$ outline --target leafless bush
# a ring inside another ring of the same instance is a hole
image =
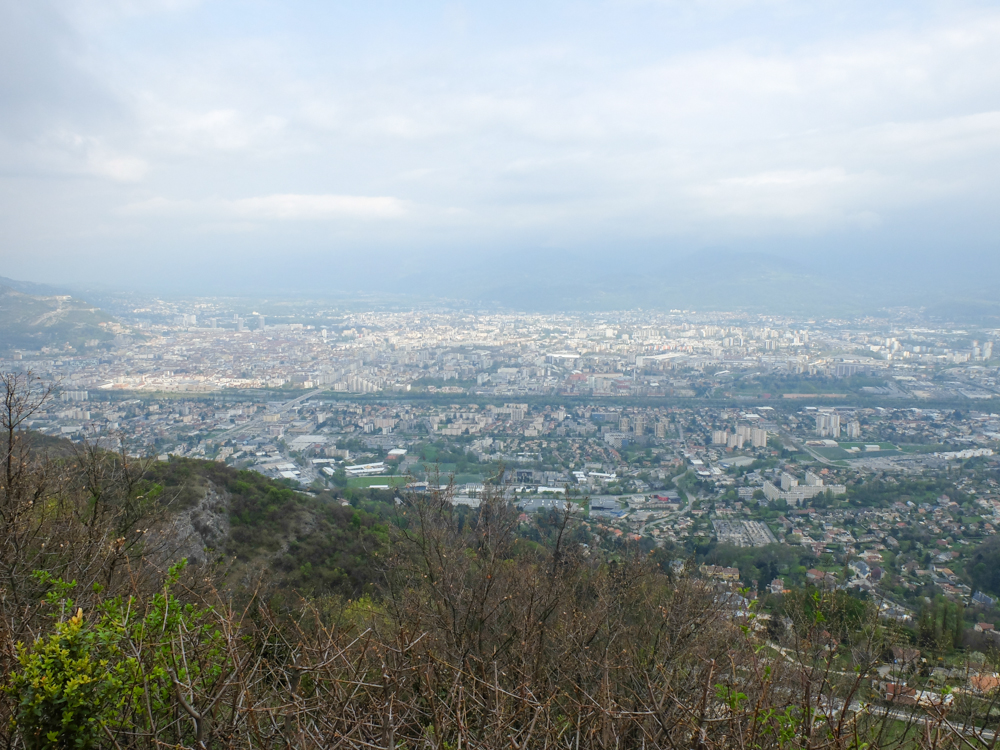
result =
[[[520,542],[518,513],[500,484],[487,487],[478,510],[463,517],[452,503],[452,489],[405,498],[394,518],[392,547],[379,597],[354,601],[319,599],[278,607],[263,589],[217,591],[209,569],[159,571],[146,554],[145,523],[156,506],[133,458],[84,447],[74,457],[52,462],[27,449],[23,421],[47,395],[31,380],[5,378],[5,461],[0,502],[0,659],[9,683],[0,718],[0,743],[22,748],[30,734],[23,675],[38,667],[30,644],[37,637],[70,639],[87,633],[104,682],[115,689],[95,692],[91,707],[101,731],[82,746],[117,748],[567,748],[925,748],[992,747],[992,731],[978,729],[996,708],[987,696],[926,708],[887,703],[877,696],[875,666],[897,636],[867,608],[829,591],[790,602],[785,613],[768,620],[740,591],[686,574],[669,580],[638,553],[611,558],[569,542],[575,516],[563,513],[551,547],[529,547]],[[64,679],[75,666],[60,665],[48,677]],[[73,746],[70,727],[51,746]],[[81,608],[75,631],[66,630],[67,617]]]

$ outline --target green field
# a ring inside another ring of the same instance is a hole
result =
[[[845,460],[855,458],[899,455],[899,449],[891,443],[884,442],[878,443],[851,442],[849,443],[839,443],[837,447],[823,447],[809,446],[813,451],[824,458],[831,460]],[[865,451],[865,445],[879,445],[880,451]],[[847,448],[860,447],[860,452],[848,452]]]

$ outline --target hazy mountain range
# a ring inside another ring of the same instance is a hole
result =
[[[585,253],[546,251],[510,253],[501,256],[454,255],[431,262],[399,255],[367,255],[334,264],[318,262],[310,265],[306,275],[294,268],[277,267],[264,274],[247,269],[216,274],[206,291],[292,297],[298,295],[348,297],[360,295],[389,298],[453,300],[477,307],[495,307],[531,311],[645,309],[745,310],[753,312],[813,316],[848,316],[879,313],[887,308],[911,307],[938,318],[1000,322],[1000,289],[993,281],[1000,277],[1000,264],[995,258],[943,255],[902,262],[861,252],[795,257],[787,254],[714,250],[683,256],[608,251]]]
[[[113,335],[99,324],[111,322],[111,316],[90,304],[45,285],[0,278],[0,351],[11,348],[37,349],[43,346],[63,347],[67,344],[75,348],[88,345],[94,346],[112,339]]]
[[[132,289],[90,285],[57,286],[0,278],[5,290],[3,314],[7,331],[16,320],[28,336],[67,335],[58,327],[71,321],[82,329],[101,318],[87,319],[84,313],[96,306],[114,313],[128,308],[146,296],[173,298],[200,296],[282,299],[327,299],[344,306],[405,307],[425,304],[547,312],[630,309],[711,311],[720,310],[827,317],[881,314],[888,308],[911,308],[945,321],[1000,325],[1000,265],[995,259],[943,255],[903,265],[868,257],[862,252],[793,258],[786,254],[715,250],[679,257],[609,252],[584,254],[549,251],[510,253],[496,259],[467,253],[427,262],[416,256],[381,254],[358,255],[334,264],[318,259],[304,268],[278,263],[265,269],[253,264],[209,268],[183,282],[154,274]],[[73,294],[73,304],[64,301],[51,311],[55,294]]]

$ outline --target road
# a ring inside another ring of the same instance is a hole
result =
[[[891,718],[900,722],[936,726],[940,725],[947,731],[952,731],[966,737],[972,737],[991,742],[996,738],[996,730],[981,728],[957,726],[947,723],[942,723],[939,718],[931,716],[911,710],[866,704],[855,701],[850,704],[850,710],[855,713],[863,712],[868,713],[878,718]]]
[[[314,396],[329,390],[329,387],[314,390],[297,397],[281,405],[277,411],[280,414],[285,412],[297,405]],[[218,436],[225,437],[240,432],[258,428],[264,424],[263,417],[257,417],[241,425],[238,425],[225,431]]]
[[[659,524],[674,520],[682,515],[691,511],[693,507],[694,499],[692,495],[685,493],[688,499],[687,506],[656,520],[647,522],[636,532],[643,535],[648,527],[654,527]]]
[[[849,704],[849,710],[854,713],[867,713],[879,718],[889,718],[906,723],[936,726],[941,722],[937,717],[927,715],[915,707],[909,709],[897,708],[854,701]],[[954,726],[945,726],[950,731],[954,731],[967,737],[977,737],[983,740],[992,741],[996,734],[994,730]],[[775,643],[769,641],[767,645],[776,650],[789,662],[804,669],[810,669],[795,658],[794,652]],[[830,673],[845,677],[856,678],[857,674],[839,671],[830,669]],[[839,712],[839,707],[831,705],[834,713]]]
[[[287,402],[278,410],[281,413],[286,411],[290,408],[314,396],[327,391],[331,389],[328,387],[311,391]]]

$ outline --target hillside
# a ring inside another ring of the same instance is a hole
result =
[[[64,347],[68,344],[74,348],[98,345],[113,339],[113,334],[100,324],[113,322],[109,315],[85,302],[66,295],[40,296],[25,293],[8,286],[0,285],[0,352],[11,349],[38,349],[44,346]]]
[[[163,488],[159,495],[168,518],[161,534],[173,540],[171,559],[185,557],[195,563],[221,561],[234,579],[251,570],[262,572],[277,588],[287,588],[302,594],[338,594],[353,598],[370,591],[388,542],[388,532],[381,520],[392,508],[391,498],[379,499],[380,493],[361,493],[354,506],[342,504],[342,500],[329,492],[310,497],[252,471],[239,471],[219,463],[188,459],[152,463],[144,478]]]
[[[912,663],[924,650],[928,662],[958,644],[962,607],[938,600],[921,612],[919,639],[880,617],[875,606],[844,591],[798,590],[771,606],[720,580],[697,574],[694,561],[665,569],[633,546],[606,550],[579,535],[584,522],[568,513],[523,517],[501,488],[485,486],[477,509],[455,507],[447,493],[418,493],[401,498],[365,493],[307,495],[257,474],[195,459],[151,463],[62,440],[30,446],[29,433],[7,433],[5,449],[18,460],[0,487],[0,672],[0,742],[9,747],[130,749],[171,747],[232,748],[566,747],[592,750],[639,747],[760,748],[949,748],[990,746],[996,724],[993,700],[974,693],[981,681],[946,696]],[[993,656],[979,652],[953,664],[960,675],[990,676],[998,665]],[[908,704],[885,692],[885,670],[910,690]]]
[[[0,286],[7,287],[24,294],[35,296],[63,296],[73,294],[70,290],[62,287],[10,278],[8,277],[0,276]]]

